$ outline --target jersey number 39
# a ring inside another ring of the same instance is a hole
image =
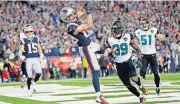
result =
[[[37,53],[37,43],[31,43],[26,45],[28,45],[28,53]]]
[[[117,56],[121,55],[122,56],[127,54],[128,52],[128,47],[127,43],[121,43],[123,44],[118,45],[120,44],[115,44],[113,45],[113,49],[115,49],[114,55],[115,54]]]

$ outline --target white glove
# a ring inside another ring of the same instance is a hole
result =
[[[43,54],[40,54],[40,58],[41,60],[45,57],[44,56]]]
[[[22,55],[21,54],[20,58],[22,61],[25,60],[26,57]]]

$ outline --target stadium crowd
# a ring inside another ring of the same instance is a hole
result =
[[[11,78],[17,81],[19,79],[14,78],[20,70],[20,66],[18,61],[14,62],[16,67],[10,67],[9,60],[7,59],[11,59],[12,49],[11,43],[14,36],[18,34],[22,31],[22,27],[26,24],[32,24],[36,30],[36,34],[40,37],[42,48],[47,60],[52,56],[64,57],[65,56],[72,56],[79,57],[78,48],[73,39],[71,39],[65,31],[66,27],[64,22],[59,19],[59,13],[62,7],[67,6],[71,6],[76,9],[84,4],[82,0],[77,2],[73,1],[50,1],[52,2],[44,1],[17,1],[13,2],[7,1],[0,1],[0,56],[1,58],[0,63],[1,77],[2,79],[7,77],[9,72]],[[157,56],[159,62],[159,66],[160,72],[175,72],[179,70],[180,60],[180,2],[178,1],[117,1],[95,1],[97,2],[93,12],[94,24],[93,31],[89,31],[90,34],[92,34],[92,39],[95,43],[99,43],[103,46],[105,38],[111,35],[111,25],[113,20],[120,19],[123,21],[126,31],[132,33],[139,27],[139,21],[141,16],[148,17],[151,21],[151,25],[157,27],[160,33],[169,36],[168,40],[163,42],[157,41],[157,49],[158,51]],[[52,73],[53,75],[51,62],[48,62],[48,68],[43,68],[47,70],[43,72],[45,76],[48,73]],[[138,63],[137,57],[133,57],[134,63]],[[18,46],[14,53],[17,58]],[[74,76],[74,74],[71,75]]]

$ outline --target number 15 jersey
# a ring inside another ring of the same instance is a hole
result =
[[[132,49],[130,48],[130,44],[131,40],[132,40],[134,39],[132,35],[128,34],[124,34],[121,38],[122,39],[118,39],[114,37],[113,36],[108,38],[106,42],[108,43],[110,47],[114,49],[113,56],[115,59],[114,61],[118,63],[122,63],[130,59],[132,54],[131,51],[132,53]]]
[[[157,32],[157,28],[151,27],[153,28],[148,29],[150,30],[145,31],[141,29],[136,30],[135,33],[135,34],[138,39],[140,43],[139,48],[140,46],[141,53],[146,55],[155,54],[156,52],[156,45],[155,47],[156,41],[156,37],[155,39]]]
[[[33,38],[31,39],[26,38],[26,37],[21,39],[22,43],[23,45],[24,43],[25,49],[25,54],[26,58],[35,58],[39,57],[38,48],[39,38],[37,36],[33,36]]]

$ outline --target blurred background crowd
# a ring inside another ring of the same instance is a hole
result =
[[[48,61],[53,57],[72,57],[71,63],[67,69],[68,77],[77,77],[79,72],[81,77],[85,78],[87,76],[86,72],[88,72],[88,66],[86,60],[82,58],[81,62],[86,63],[79,66],[74,60],[79,57],[78,48],[73,39],[71,39],[65,31],[66,27],[64,22],[60,20],[59,15],[61,8],[68,6],[72,7],[76,9],[82,6],[84,2],[82,1],[74,2],[76,1],[43,1],[17,1],[13,2],[7,1],[0,1],[0,57],[1,57],[0,61],[1,79],[5,79],[5,81],[13,80],[18,82],[20,73],[20,62],[12,60],[11,54],[14,53],[17,59],[18,46],[15,51],[16,52],[12,52],[12,47],[11,42],[15,41],[13,37],[18,34],[22,31],[22,27],[26,24],[32,24],[36,30],[36,33],[40,38],[43,51],[46,57],[43,67],[43,79],[52,78],[50,79],[59,78],[66,73],[60,69],[63,69],[62,64],[55,65],[52,61]],[[119,19],[123,22],[127,32],[133,33],[137,29],[140,27],[139,23],[140,17],[148,17],[151,21],[151,25],[158,28],[160,33],[169,36],[168,40],[163,42],[157,41],[157,56],[159,64],[159,68],[161,73],[168,72],[176,72],[179,70],[180,60],[180,2],[178,1],[115,1],[96,1],[96,5],[93,12],[94,25],[93,30],[89,31],[91,35],[92,39],[95,44],[99,44],[103,46],[104,42],[104,39],[111,35],[110,33],[111,25],[113,21]],[[102,73],[101,76],[105,75],[106,76],[113,74],[113,68],[112,63],[106,58],[100,56],[102,55],[97,55],[102,69]],[[133,60],[137,68],[142,65],[134,54]]]

